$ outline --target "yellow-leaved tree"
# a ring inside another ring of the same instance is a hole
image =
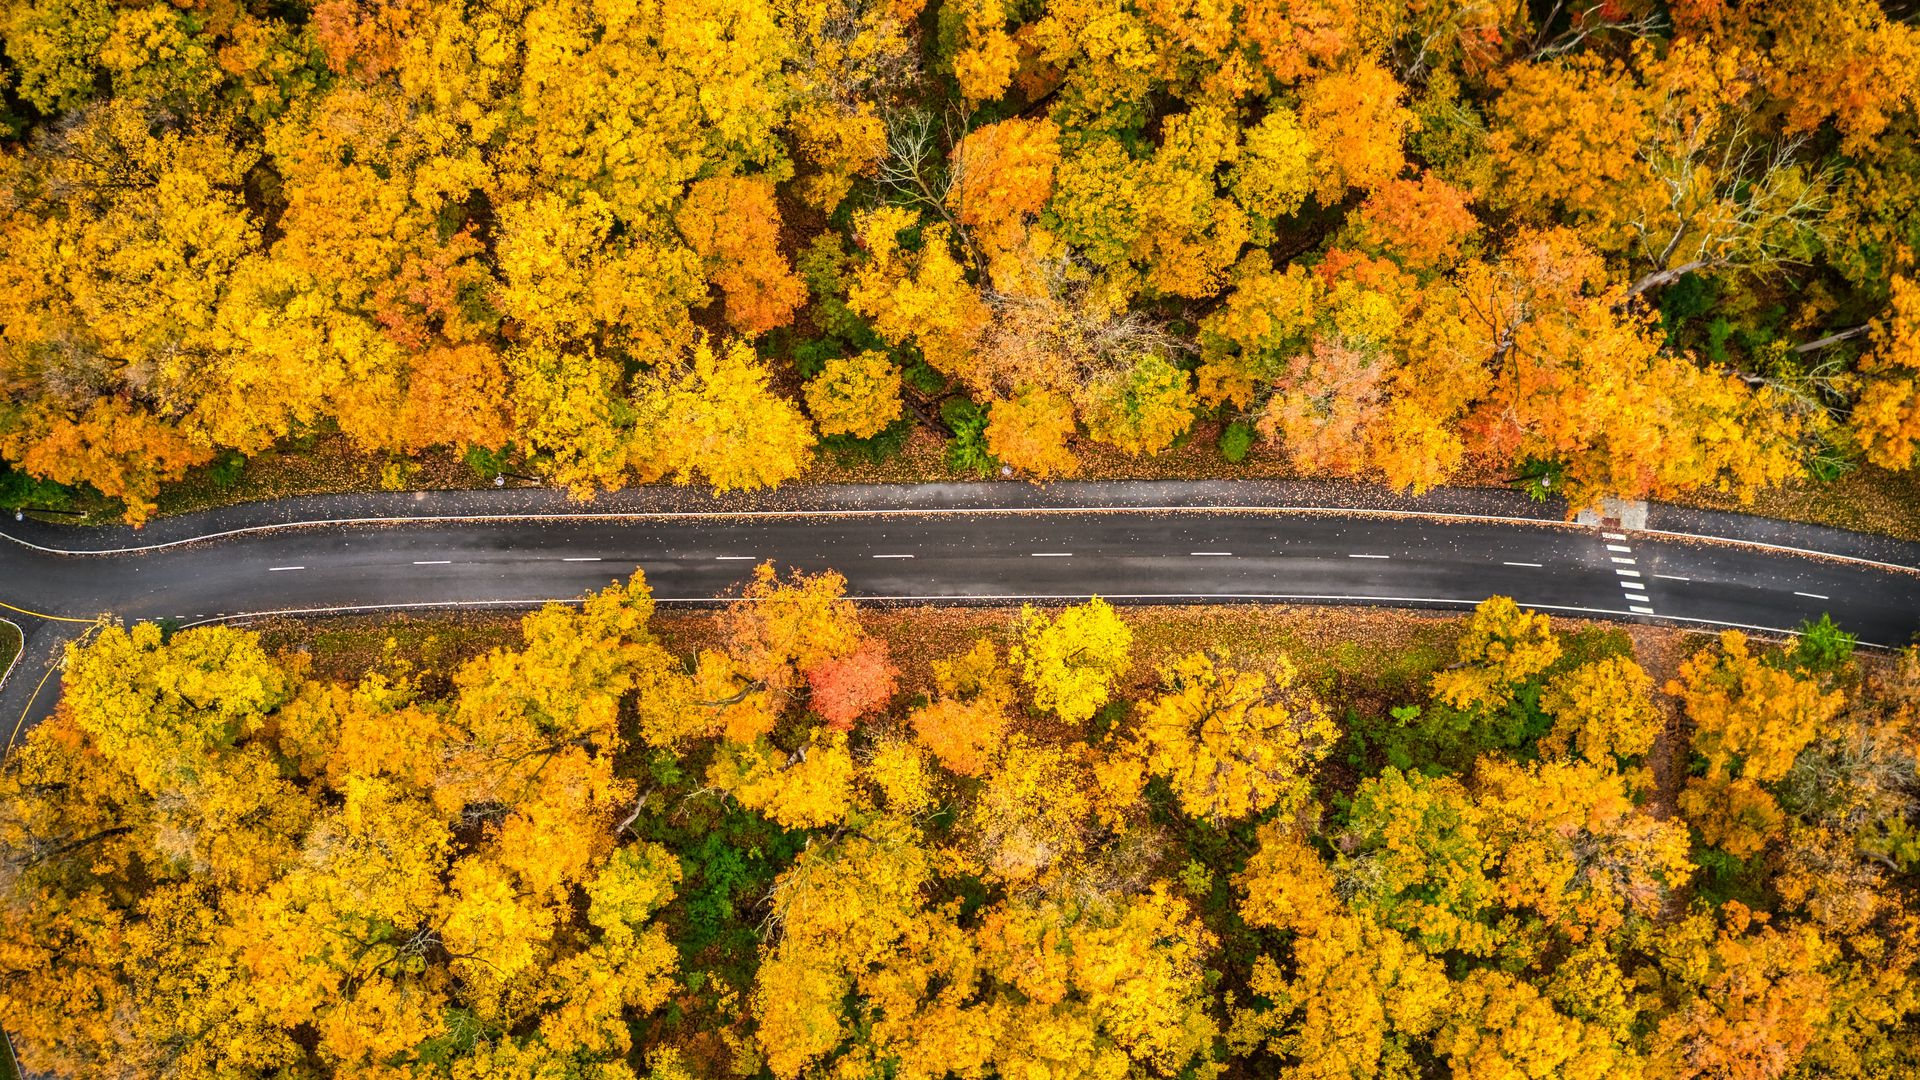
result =
[[[1541,748],[1549,753],[1564,754],[1571,748],[1595,764],[1609,765],[1614,758],[1636,758],[1650,751],[1665,719],[1652,700],[1653,680],[1630,656],[1613,656],[1585,663],[1549,679],[1540,698],[1541,709],[1554,718],[1554,728],[1541,740]]]
[[[1562,652],[1547,616],[1520,608],[1512,599],[1495,596],[1478,605],[1457,645],[1458,663],[1434,675],[1432,682],[1436,696],[1457,708],[1499,708],[1511,699],[1515,687],[1555,664]]]
[[[1782,832],[1783,818],[1776,799],[1767,786],[1785,777],[1800,753],[1819,736],[1845,703],[1842,694],[1752,651],[1743,632],[1723,630],[1717,648],[1702,649],[1681,666],[1678,678],[1667,683],[1666,692],[1679,697],[1693,726],[1692,747],[1706,762],[1706,774],[1691,778],[1679,799],[1680,809],[1709,842],[1738,857],[1754,854]]]
[[[1139,358],[1128,368],[1109,372],[1086,383],[1077,396],[1080,413],[1090,438],[1113,446],[1133,456],[1158,453],[1170,445],[1191,426],[1195,404],[1188,373],[1156,354]],[[1014,462],[996,449],[996,455]]]
[[[635,387],[633,407],[638,416],[629,455],[631,467],[644,483],[669,476],[675,483],[688,484],[698,473],[718,491],[774,486],[799,474],[810,460],[816,436],[795,403],[772,391],[768,370],[745,342],[735,341],[717,348],[704,338],[696,343],[686,360],[665,362],[643,374]]]
[[[1167,777],[1186,814],[1216,823],[1241,819],[1275,807],[1296,808],[1307,798],[1313,768],[1330,751],[1337,732],[1323,705],[1299,681],[1292,663],[1284,655],[1275,661],[1271,671],[1233,669],[1224,649],[1213,654],[1194,653],[1173,662],[1161,670],[1162,694],[1138,710],[1131,747],[1152,774]]]
[[[1016,698],[1012,673],[1006,669],[993,642],[984,638],[977,640],[968,652],[932,662],[937,697],[911,715],[909,722],[917,738],[951,771],[966,776],[978,775],[985,767],[992,751],[998,746],[1008,725],[1007,711]]]
[[[1067,607],[1051,618],[1028,605],[1023,607],[1015,627],[1016,642],[1009,649],[1010,659],[1033,695],[1035,705],[1073,723],[1087,720],[1110,699],[1116,680],[1131,668],[1132,632],[1110,605],[1096,596],[1084,604]]]
[[[1078,473],[1081,461],[1066,444],[1076,429],[1073,405],[1065,396],[1050,390],[1029,389],[1014,397],[993,402],[988,409],[988,422],[984,432],[988,447],[993,455],[1008,465],[1029,473],[1036,481]]]
[[[1444,1021],[1453,988],[1441,964],[1396,930],[1367,915],[1350,910],[1336,895],[1336,881],[1321,858],[1301,836],[1277,822],[1261,828],[1258,848],[1235,883],[1244,892],[1239,909],[1249,924],[1288,931],[1293,935],[1288,972],[1269,955],[1255,959],[1248,986],[1271,1006],[1251,1004],[1233,1009],[1228,1045],[1241,1052],[1264,1048],[1292,1062],[1282,1075],[1300,1080],[1357,1080],[1409,1068],[1412,1050]]]
[[[1861,369],[1867,378],[1850,412],[1850,422],[1870,461],[1885,468],[1898,470],[1912,467],[1920,441],[1920,280],[1898,275],[1892,279],[1890,310],[1877,326],[1874,350]]]
[[[804,385],[804,398],[820,434],[870,438],[901,417],[904,408],[901,396],[901,375],[898,368],[886,354],[870,350],[853,357],[829,359],[817,375]]]
[[[921,228],[919,250],[910,252],[901,242],[900,233],[921,224],[920,216],[908,208],[888,206],[855,215],[854,234],[868,258],[854,268],[846,302],[853,311],[870,319],[876,332],[893,344],[917,346],[929,364],[942,372],[955,373],[964,369],[974,341],[987,319],[987,311],[952,252],[950,230],[942,223]]]

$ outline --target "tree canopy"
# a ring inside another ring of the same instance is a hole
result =
[[[815,435],[882,454],[906,422],[954,439],[953,460],[1043,479],[1078,472],[1089,448],[1159,455],[1206,421],[1239,423],[1290,469],[1422,490],[1479,468],[1549,475],[1571,501],[1761,489],[1862,464],[1910,469],[1920,432],[1912,346],[1920,225],[1920,32],[1909,6],[1866,0],[1748,3],[1240,0],[1208,7],[1129,0],[703,0],[627,4],[336,0],[155,6],[124,0],[8,0],[0,6],[0,238],[0,460],[34,479],[118,501],[136,523],[190,470],[327,436],[387,461],[395,483],[431,448],[501,456],[576,494],[669,478],[727,489],[782,483],[809,464]],[[988,425],[949,420],[963,395]]]
[[[921,671],[903,672],[835,574],[782,574],[766,565],[690,640],[661,632],[642,576],[525,616],[518,643],[417,663],[391,641],[344,678],[245,629],[111,625],[69,653],[64,698],[0,769],[0,1010],[27,1069],[61,1076],[477,1078],[960,1077],[1788,1077],[1903,1075],[1920,1061],[1913,800],[1920,653],[1856,658],[1847,635],[1824,622],[1787,648],[1732,633],[1692,638],[1661,689],[1620,630],[1558,626],[1499,597],[1453,628],[1455,662],[1422,645],[1341,677],[1266,640],[1172,642],[1160,663],[1131,674],[1142,619],[1097,602],[1015,615]]]

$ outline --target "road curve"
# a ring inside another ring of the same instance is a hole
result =
[[[1341,508],[1266,497],[1253,485],[1108,484],[1035,489],[1027,485],[970,486],[944,508],[920,488],[903,488],[899,499],[834,492],[811,503],[680,499],[657,511],[636,505],[524,509],[506,501],[513,493],[470,493],[427,512],[366,514],[312,524],[263,517],[259,508],[174,520],[140,535],[10,524],[0,541],[0,600],[17,609],[82,621],[103,613],[126,620],[170,618],[189,625],[289,614],[482,605],[522,606],[577,596],[640,568],[662,602],[710,602],[736,588],[758,562],[845,573],[852,597],[874,601],[1009,602],[1105,596],[1117,602],[1291,602],[1466,607],[1496,592],[1553,613],[1783,632],[1826,611],[1870,645],[1904,646],[1920,627],[1920,571],[1911,549],[1841,534],[1832,556],[1805,553],[1806,535],[1761,522],[1761,535],[1709,540],[1656,520],[1648,530],[1566,523],[1536,507],[1484,494]],[[20,665],[0,689],[0,724],[30,723],[51,708],[50,664],[83,623],[53,622],[8,611],[28,636]]]

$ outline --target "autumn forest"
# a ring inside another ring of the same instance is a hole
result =
[[[644,577],[526,616],[515,640],[447,665],[411,662],[392,638],[356,678],[317,675],[307,648],[272,650],[250,629],[108,626],[72,651],[60,713],[31,731],[0,777],[0,1008],[23,1062],[65,1077],[319,1077],[632,1080],[1033,1078],[1738,1078],[1911,1076],[1920,1065],[1920,899],[1911,888],[1920,848],[1910,817],[1920,756],[1920,653],[1870,656],[1825,622],[1783,648],[1730,632],[1670,639],[1664,682],[1640,662],[1635,636],[1603,624],[1557,626],[1501,597],[1430,623],[1369,676],[1263,646],[1234,651],[1192,625],[1152,670],[1140,670],[1139,625],[1103,602],[1002,613],[908,671],[831,573],[780,575],[764,564],[700,646],[663,638]]]
[[[167,481],[326,433],[387,461],[383,480],[404,486],[412,456],[439,447],[491,474],[505,461],[576,494],[664,480],[749,489],[795,478],[823,445],[884,453],[910,427],[939,432],[953,468],[1044,478],[1074,474],[1088,446],[1154,456],[1209,421],[1226,460],[1270,454],[1303,475],[1352,477],[1420,491],[1486,465],[1580,500],[1712,490],[1742,494],[1858,466],[1908,469],[1920,434],[1920,121],[1920,37],[1911,3],[1869,0],[1243,0],[661,0],[589,2],[5,0],[0,218],[0,497],[21,506],[88,491],[140,522]]]
[[[730,492],[811,481],[821,461],[901,462],[914,439],[943,477],[1054,479],[1177,460],[1164,475],[1330,477],[1404,491],[1504,482],[1564,500],[1724,498],[1913,470],[1920,454],[1920,5],[1891,0],[0,0],[0,508],[150,522],[182,486],[343,446],[399,492],[432,460],[573,497],[667,482]],[[7,662],[42,644],[59,703],[18,727],[0,769],[0,1027],[24,1074],[75,1080],[1791,1080],[1920,1076],[1920,648],[1871,649],[1824,617],[1783,636],[1554,618],[1497,595],[1467,613],[1291,608],[1118,609],[1099,599],[1014,608],[856,608],[842,575],[777,567],[760,548],[712,607],[674,615],[640,572],[566,605],[577,583],[484,611],[204,626],[293,607],[350,563],[261,566],[260,603],[146,623],[11,608]]]

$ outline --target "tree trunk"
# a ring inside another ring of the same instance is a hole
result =
[[[616,827],[614,831],[616,836],[630,827],[640,815],[647,800],[655,789],[650,786],[636,801],[631,811]]]
[[[1672,268],[1652,272],[1638,279],[1628,291],[1628,297],[1635,297],[1649,289],[1671,284],[1688,273],[1705,267],[1709,264],[1704,260],[1694,260]]]
[[[1842,330],[1796,346],[1793,350],[1797,353],[1812,352],[1856,337],[1868,331],[1873,324],[1869,323]]]

